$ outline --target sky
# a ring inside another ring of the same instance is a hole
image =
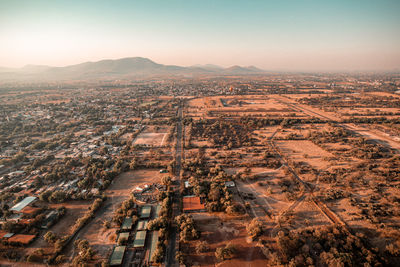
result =
[[[0,67],[21,67],[28,64],[62,66],[97,60],[139,56],[148,58],[158,63],[188,66],[196,64],[215,64],[226,67],[234,65],[253,65],[268,70],[311,71],[398,70],[400,66],[400,0],[230,0],[124,0],[46,0],[0,0]]]

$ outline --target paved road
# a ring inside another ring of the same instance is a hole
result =
[[[175,158],[176,162],[175,171],[175,182],[174,180],[175,188],[175,192],[173,210],[173,217],[180,215],[180,208],[179,206],[180,202],[180,198],[179,191],[181,182],[180,179],[181,166],[183,147],[182,139],[183,135],[182,114],[182,107],[179,107],[178,112],[178,117],[179,119],[177,123],[177,139],[175,151]],[[165,263],[166,266],[179,266],[179,264],[175,258],[178,242],[177,244],[178,229],[173,225],[171,232],[167,249],[167,253]]]

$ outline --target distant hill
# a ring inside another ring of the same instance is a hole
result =
[[[0,68],[0,81],[12,81],[16,80],[29,81],[44,81],[67,80],[83,80],[129,78],[162,75],[195,75],[204,74],[227,75],[235,75],[261,73],[264,71],[253,66],[248,67],[234,66],[226,69],[212,64],[198,65],[187,67],[159,64],[149,59],[141,57],[133,57],[129,58],[124,58],[113,60],[103,60],[95,62],[87,62],[79,64],[62,67],[41,66],[35,65],[28,65],[18,69]]]
[[[236,66],[233,66],[223,70],[225,73],[240,74],[258,73],[266,72],[253,66],[243,67],[235,65]]]
[[[207,70],[216,71],[222,71],[224,68],[217,65],[209,64],[202,65],[200,64],[196,64],[198,65],[194,65],[191,67],[199,68]]]

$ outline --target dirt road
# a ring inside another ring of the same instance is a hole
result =
[[[283,104],[285,104],[290,107],[294,109],[302,112],[308,115],[319,118],[325,120],[335,122],[340,126],[346,129],[356,133],[369,139],[374,140],[387,147],[394,149],[400,154],[400,143],[392,139],[384,134],[385,133],[380,134],[372,132],[371,130],[361,126],[349,123],[340,123],[337,116],[303,104],[300,104],[289,98],[281,96],[273,96],[276,100]]]

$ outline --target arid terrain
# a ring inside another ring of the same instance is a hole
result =
[[[400,266],[400,77],[395,74],[314,75],[300,74],[262,74],[192,78],[154,78],[150,81],[82,83],[74,82],[62,86],[49,83],[39,86],[20,84],[0,86],[0,183],[1,231],[0,264],[6,266],[43,266],[47,265],[82,266],[223,266]]]

